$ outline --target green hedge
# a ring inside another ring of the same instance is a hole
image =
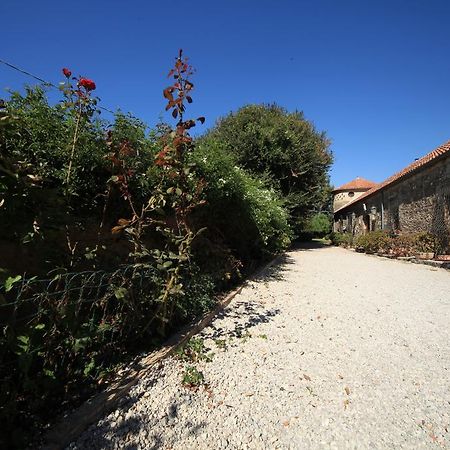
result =
[[[418,256],[422,254],[435,254],[438,248],[438,240],[432,234],[424,232],[418,233],[407,233],[396,235],[390,233],[386,231],[379,230],[361,235],[353,236],[349,233],[332,233],[330,237],[334,245],[340,245],[346,247],[353,247],[358,251],[369,253],[378,253],[390,255],[397,257]]]

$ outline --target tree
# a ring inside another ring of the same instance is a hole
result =
[[[324,132],[318,132],[312,123],[306,120],[301,112],[288,113],[283,107],[273,105],[249,105],[241,108],[236,112],[218,120],[217,124],[200,139],[205,144],[212,143],[220,145],[234,157],[237,165],[269,181],[273,187],[281,193],[291,217],[291,224],[296,232],[302,231],[313,212],[320,211],[328,199],[330,192],[328,171],[333,159],[329,148],[330,142]]]

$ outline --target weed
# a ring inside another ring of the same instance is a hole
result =
[[[197,388],[201,385],[204,384],[204,377],[203,373],[199,371],[196,367],[192,366],[187,366],[183,375],[183,377],[182,382],[184,386],[191,388]]]
[[[192,362],[202,361],[211,362],[213,354],[211,353],[206,353],[204,342],[201,338],[191,338],[185,345],[181,347],[176,351],[176,355],[181,359],[185,361],[194,361]]]
[[[237,337],[243,341],[244,342],[245,342],[250,338],[252,337],[252,334],[247,331],[249,330],[246,330],[244,334],[242,331],[243,330],[238,330],[237,333]]]
[[[224,339],[215,339],[215,341],[214,341],[217,347],[221,349],[226,349],[227,347],[226,340]]]

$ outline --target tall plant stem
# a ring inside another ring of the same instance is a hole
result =
[[[78,111],[78,114],[76,123],[75,128],[72,145],[70,158],[69,161],[69,165],[67,173],[66,182],[67,186],[69,183],[74,156],[75,150],[76,145],[78,137],[79,127],[81,119],[82,113],[81,108],[81,104],[80,107]]]

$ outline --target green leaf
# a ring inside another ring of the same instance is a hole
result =
[[[17,340],[22,343],[25,344],[29,344],[30,339],[29,336],[23,335],[19,335],[21,336],[17,336]]]
[[[52,370],[46,369],[43,370],[44,375],[50,378],[55,379],[56,377],[55,378],[55,374]]]
[[[120,300],[124,299],[128,293],[128,291],[127,289],[123,287],[120,287],[115,289],[114,294],[117,299]]]
[[[17,277],[8,277],[4,284],[5,290],[7,292],[9,292],[11,290],[15,283],[19,282],[22,278],[22,276],[20,275],[15,276]]]
[[[95,367],[95,362],[92,358],[88,365],[86,365],[83,372],[85,376],[89,375],[93,370]]]

